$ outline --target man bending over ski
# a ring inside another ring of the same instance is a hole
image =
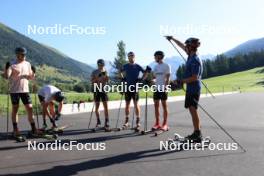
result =
[[[43,123],[43,128],[41,129],[45,130],[47,128],[46,117],[47,116],[49,117],[50,121],[52,124],[52,129],[56,130],[57,126],[55,122],[56,119],[57,121],[59,117],[60,117],[63,104],[64,96],[61,91],[61,90],[54,86],[50,85],[46,85],[42,87],[38,92],[39,101],[40,101],[42,107]],[[54,101],[58,102],[59,104],[57,113],[55,113],[55,108]]]
[[[197,50],[200,45],[199,39],[195,38],[190,38],[185,41],[185,44],[176,39],[171,36],[168,36],[167,39],[173,41],[180,47],[185,51],[188,56],[188,58],[186,64],[185,74],[184,75],[185,79],[180,80],[177,82],[182,83],[186,83],[187,87],[185,99],[185,108],[188,108],[192,117],[194,132],[186,137],[189,140],[195,142],[201,142],[202,138],[201,128],[200,125],[200,121],[197,109],[200,96],[201,88],[201,78],[203,69],[202,67],[202,63],[201,61],[197,55]]]

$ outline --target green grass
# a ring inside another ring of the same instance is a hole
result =
[[[264,86],[264,67],[260,67],[258,68],[252,69],[247,71],[239,72],[227,75],[215,77],[208,79],[203,80],[203,82],[207,84],[209,89],[214,93],[218,92],[222,92],[224,88],[225,92],[238,90],[239,87],[242,92],[257,92],[264,91],[263,84]],[[93,93],[80,93],[68,92],[70,93],[66,93],[67,101],[68,103],[72,103],[74,101],[84,100],[85,101],[92,101],[93,97]],[[0,95],[0,112],[2,115],[5,114],[7,103],[6,105],[7,100],[7,96],[5,95]],[[118,100],[121,98],[121,94],[117,93],[109,93],[109,99],[112,100]],[[183,95],[185,93],[182,91],[175,91],[168,94],[171,96]],[[22,105],[19,111],[19,114],[24,114],[25,112],[24,108]],[[140,97],[143,98],[145,97],[145,94],[142,90],[140,93]],[[35,99],[33,94],[31,95],[33,102],[34,105],[35,103]],[[152,97],[152,93],[150,91],[147,96]],[[202,92],[205,93],[207,89],[203,88]]]

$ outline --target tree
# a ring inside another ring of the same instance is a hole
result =
[[[125,48],[125,44],[122,40],[120,41],[119,41],[117,45],[118,49],[116,58],[115,58],[113,63],[112,64],[113,68],[114,66],[115,71],[114,73],[117,78],[117,76],[118,74],[122,68],[123,65],[127,63],[126,56]]]

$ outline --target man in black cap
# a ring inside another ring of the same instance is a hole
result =
[[[20,136],[20,134],[17,123],[18,123],[18,119],[17,115],[19,107],[19,103],[20,99],[21,99],[24,105],[28,115],[28,119],[30,123],[32,129],[32,133],[35,134],[39,131],[36,128],[33,116],[32,103],[31,98],[29,92],[29,80],[31,80],[35,78],[35,76],[32,70],[32,68],[31,64],[27,61],[26,60],[26,56],[27,50],[23,47],[19,47],[15,49],[16,59],[12,62],[11,63],[7,62],[6,67],[4,73],[4,78],[9,79],[10,89],[10,94],[12,105],[12,116],[13,130],[13,134],[15,137]]]
[[[188,56],[184,77],[184,79],[180,80],[177,81],[181,84],[187,83],[187,87],[185,101],[185,108],[188,108],[192,117],[194,132],[190,135],[187,136],[187,139],[194,142],[201,142],[202,138],[202,136],[200,124],[200,120],[197,109],[198,109],[198,104],[200,96],[201,88],[201,78],[203,69],[202,64],[202,62],[197,55],[197,50],[200,45],[200,42],[198,38],[188,38],[185,42],[185,44],[176,39],[171,36],[168,36],[167,39],[173,41],[180,47],[185,51]]]
[[[98,68],[92,72],[91,77],[91,81],[93,85],[94,89],[94,95],[95,109],[95,113],[97,118],[97,122],[96,127],[99,127],[101,124],[99,111],[100,101],[102,101],[104,109],[105,121],[104,127],[106,131],[110,131],[109,119],[108,106],[108,97],[107,92],[104,91],[104,86],[108,83],[109,79],[108,73],[107,72],[105,68],[105,63],[103,59],[99,59],[97,62],[97,64]]]

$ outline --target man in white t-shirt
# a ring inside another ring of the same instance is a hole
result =
[[[24,47],[19,47],[15,49],[16,59],[12,62],[11,63],[7,62],[3,76],[7,79],[9,80],[10,91],[10,95],[12,104],[12,115],[13,131],[13,135],[16,137],[20,136],[20,134],[17,123],[18,123],[17,113],[18,113],[20,99],[21,99],[24,105],[27,112],[29,122],[30,122],[32,130],[32,134],[36,134],[38,131],[36,128],[33,116],[32,103],[31,98],[29,92],[29,80],[31,80],[35,78],[35,74],[33,73],[31,64],[27,61],[26,60],[26,55],[27,51]]]
[[[156,51],[154,55],[157,65],[154,67],[153,72],[155,80],[156,90],[153,95],[155,110],[156,123],[155,124],[152,128],[153,130],[157,130],[160,129],[166,131],[169,129],[167,124],[168,112],[167,99],[168,97],[167,88],[169,84],[170,78],[171,70],[169,65],[163,62],[164,54],[162,51]],[[160,114],[159,110],[160,100],[162,105],[163,111],[163,122],[161,126],[160,127],[160,122],[159,118]]]
[[[46,116],[48,116],[53,126],[52,128],[57,128],[57,126],[55,122],[55,120],[59,118],[62,109],[63,103],[64,98],[65,98],[61,91],[61,90],[54,86],[50,85],[44,85],[38,92],[38,94],[39,100],[42,106],[43,124],[43,129],[47,129]],[[59,103],[57,114],[56,114],[53,101],[55,101]]]

